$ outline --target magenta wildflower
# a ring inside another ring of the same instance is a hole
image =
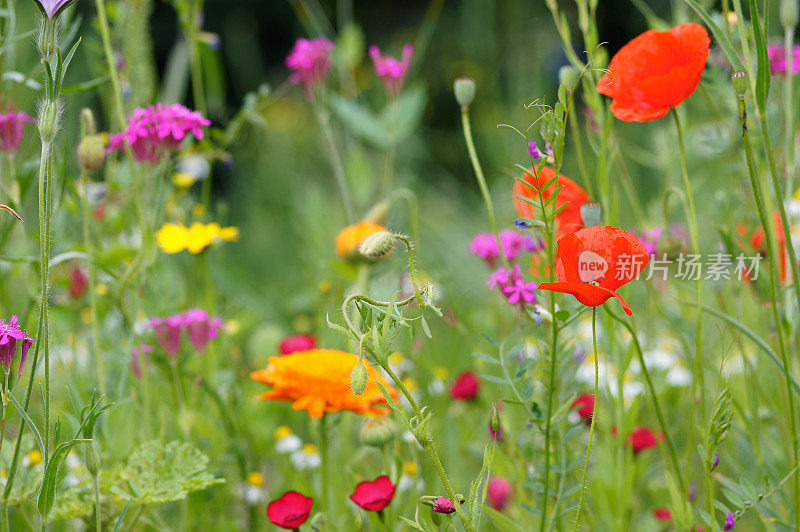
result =
[[[153,329],[161,346],[168,355],[175,356],[179,355],[181,344],[181,334],[185,328],[192,346],[201,353],[206,349],[208,342],[217,337],[219,331],[224,324],[220,317],[211,317],[207,311],[196,308],[164,318],[154,318],[149,321],[148,326]]]
[[[4,320],[0,320],[0,365],[8,376],[12,362],[15,355],[18,341],[21,341],[21,350],[19,368],[19,375],[22,374],[28,351],[34,340],[23,331],[17,327],[18,321],[18,317],[14,314],[8,322]]]
[[[48,18],[53,19],[76,0],[35,0],[37,5],[40,9]]]
[[[787,71],[788,63],[783,44],[773,44],[767,46],[770,70],[771,74],[785,74]],[[794,46],[792,49],[792,56],[793,60],[792,69],[792,75],[800,74],[800,46]]]
[[[503,288],[503,292],[506,296],[510,304],[518,304],[533,303],[535,300],[535,292],[538,284],[531,282],[526,283],[523,279],[516,279],[512,285]]]
[[[734,513],[732,512],[728,512],[726,516],[724,527],[724,531],[728,531],[733,530],[735,526],[735,522]]]
[[[124,143],[130,144],[135,160],[156,164],[163,155],[180,150],[185,139],[190,133],[197,139],[202,139],[204,135],[202,128],[210,125],[210,121],[203,117],[200,112],[191,110],[180,104],[164,105],[159,103],[154,106],[135,109],[131,115],[127,117],[128,124],[124,132],[118,133],[111,136],[107,152],[124,149]]]
[[[179,314],[165,318],[155,318],[150,320],[149,324],[153,329],[159,341],[159,343],[166,353],[172,356],[177,356],[180,350],[181,333],[183,326],[183,316]]]
[[[490,267],[494,265],[495,261],[499,257],[499,253],[495,236],[490,233],[480,233],[473,238],[469,248],[470,252],[476,255],[485,261]]]
[[[499,286],[501,290],[506,286],[513,284],[516,279],[521,278],[522,273],[519,265],[515,265],[513,269],[510,270],[504,267],[500,267],[495,271],[491,273],[489,279],[486,283],[486,285],[489,289],[493,289]]]
[[[649,255],[657,254],[659,241],[664,230],[663,228],[650,228],[642,231],[641,236],[635,231],[631,231],[644,245]]]
[[[532,237],[521,234],[511,229],[505,229],[500,231],[498,235],[504,254],[509,261],[512,261],[519,257],[523,251],[532,251],[537,250],[537,245],[535,241]],[[495,235],[491,233],[480,233],[474,237],[470,245],[470,252],[482,258],[490,267],[494,267],[497,258],[499,257],[500,253]]]
[[[35,121],[25,112],[18,111],[14,111],[6,113],[0,113],[0,151],[7,152],[15,152],[22,140],[24,124]]]
[[[529,152],[531,159],[536,160],[543,158],[544,156],[539,150],[535,141],[529,141],[528,146]]]
[[[312,98],[315,89],[326,81],[331,67],[330,53],[334,47],[334,43],[324,38],[311,39],[300,38],[296,42],[285,62],[286,66],[293,71],[289,79],[294,83],[303,83],[308,97]]]
[[[147,363],[147,359],[142,356],[154,352],[154,347],[148,344],[140,344],[139,348],[134,348],[131,355],[130,369],[139,380],[141,380],[143,374],[143,370]]]
[[[437,513],[450,514],[455,512],[455,507],[453,501],[445,497],[438,497],[432,500],[432,510]]]
[[[369,49],[369,54],[373,62],[376,74],[381,79],[389,93],[396,96],[400,91],[405,82],[413,53],[413,46],[410,44],[404,44],[402,51],[402,55],[400,60],[387,56],[381,55],[379,47],[373,45]]]
[[[502,511],[508,504],[511,494],[511,485],[509,481],[502,477],[494,477],[487,483],[487,498],[492,508],[498,511]]]

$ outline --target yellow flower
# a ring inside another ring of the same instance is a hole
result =
[[[416,476],[418,472],[418,467],[415,461],[408,461],[403,464],[403,474],[410,477]]]
[[[437,366],[433,371],[434,376],[439,380],[443,381],[447,379],[449,375],[449,369],[443,366]]]
[[[196,181],[195,176],[184,172],[177,172],[172,175],[172,181],[174,185],[180,188],[188,188],[192,186]]]
[[[287,426],[279,426],[275,431],[274,436],[276,440],[280,440],[284,438],[293,434],[292,430]]]
[[[265,484],[265,479],[264,475],[260,472],[255,471],[248,474],[246,480],[249,485],[257,487],[263,487]]]
[[[36,450],[32,450],[28,455],[28,460],[30,467],[34,467],[42,461],[43,457],[40,451]]]
[[[162,251],[172,254],[187,250],[193,254],[199,254],[213,243],[219,240],[233,241],[239,239],[239,229],[235,227],[222,228],[218,223],[203,224],[195,221],[189,228],[182,224],[166,223],[156,234],[157,242]]]

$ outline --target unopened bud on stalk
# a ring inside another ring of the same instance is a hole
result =
[[[565,84],[571,89],[575,87],[579,79],[578,71],[573,67],[569,65],[564,65],[559,70],[559,80],[560,84]]]
[[[780,17],[782,26],[786,29],[794,28],[798,22],[798,0],[782,0],[780,8]]]
[[[100,468],[100,462],[99,457],[96,450],[93,441],[86,446],[85,459],[86,467],[89,472],[92,476],[96,476],[99,472]]]
[[[388,215],[389,210],[390,206],[389,202],[385,201],[381,201],[373,206],[370,210],[366,215],[364,219],[365,221],[374,223],[379,224],[384,224]]]
[[[93,112],[88,108],[84,108],[81,112],[80,118],[81,124],[81,131],[82,137],[94,135],[97,133],[96,123]]]
[[[59,123],[61,112],[61,101],[48,99],[40,102],[39,116],[37,121],[42,142],[46,144],[52,142],[56,135],[60,126]]]
[[[585,203],[581,207],[581,215],[583,220],[584,226],[588,227],[599,226],[600,224],[602,210],[601,205],[598,201],[590,201]]]
[[[395,245],[396,239],[396,235],[388,231],[379,231],[367,237],[360,246],[359,251],[364,257],[373,262],[379,261],[391,252]]]
[[[353,369],[350,377],[352,390],[355,395],[359,395],[363,394],[366,388],[368,379],[366,366],[359,362]]]
[[[736,92],[739,97],[742,97],[746,94],[748,86],[748,77],[746,72],[742,71],[736,71],[731,74],[731,81]]]
[[[360,433],[360,438],[363,444],[378,447],[382,446],[394,440],[398,432],[397,425],[387,416],[378,416],[380,417],[369,418],[363,423]]]
[[[500,427],[500,420],[499,411],[497,406],[494,402],[492,405],[492,410],[490,420],[490,426],[493,432],[497,433]]]
[[[79,164],[82,169],[89,173],[93,172],[102,167],[105,157],[105,148],[101,138],[97,135],[90,135],[83,138],[80,142],[77,151],[77,155]]]
[[[474,80],[470,78],[463,77],[455,80],[454,85],[454,91],[457,102],[464,108],[469,106],[474,99],[476,88]]]

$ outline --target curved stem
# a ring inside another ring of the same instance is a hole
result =
[[[579,499],[573,531],[577,532],[580,525],[580,517],[584,499],[593,438],[597,415],[597,411],[599,388],[599,370],[596,327],[596,319],[597,307],[592,307],[592,330],[595,373],[594,396],[594,404],[590,426],[589,439],[581,484]]]

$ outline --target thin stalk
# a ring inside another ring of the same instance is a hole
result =
[[[794,151],[795,135],[795,116],[793,112],[793,84],[794,60],[793,45],[795,29],[794,26],[784,26],[784,52],[787,63],[784,78],[784,118],[785,122],[784,141],[784,146],[786,181],[787,185],[786,192],[786,198],[790,199],[793,191],[794,185],[795,155]]]
[[[594,431],[597,414],[597,410],[599,389],[599,368],[596,329],[596,319],[597,307],[592,307],[592,329],[595,373],[594,398],[594,406],[590,426],[589,439],[586,456],[584,470],[582,476],[581,486],[575,522],[573,531],[577,532],[580,525],[580,517],[583,504],[587,479]]]
[[[95,516],[96,532],[101,532],[102,530],[101,508],[100,503],[100,497],[99,480],[96,474],[92,476],[93,491],[95,506]]]
[[[461,111],[461,118],[462,126],[470,160],[474,170],[490,221],[492,231],[495,237],[502,263],[506,268],[510,268],[509,262],[506,256],[501,243],[491,198],[481,165],[477,155],[471,129],[468,106],[462,106]]]
[[[43,460],[45,470],[49,461],[50,437],[50,405],[51,395],[49,346],[50,342],[49,317],[49,268],[51,229],[51,198],[52,182],[51,178],[52,160],[52,145],[48,142],[43,142],[42,149],[39,177],[40,240],[41,262],[40,267],[42,302],[44,319],[42,323],[44,347],[45,396],[44,405],[44,441]]]
[[[326,514],[331,515],[331,511],[330,504],[332,500],[329,493],[330,482],[329,467],[330,466],[329,453],[330,448],[329,443],[329,437],[327,423],[328,414],[323,414],[319,424],[319,446],[322,490],[322,507]]]
[[[795,418],[794,392],[792,388],[792,380],[787,356],[782,323],[778,310],[778,292],[776,284],[776,277],[777,257],[768,219],[764,207],[764,200],[756,174],[747,124],[746,103],[744,96],[739,96],[739,111],[742,130],[742,137],[749,176],[759,217],[764,231],[767,253],[770,260],[769,275],[773,317],[775,322],[779,349],[788,398],[788,411],[787,416],[792,436],[792,451],[795,468],[800,465],[800,449],[798,445],[798,436]],[[795,530],[800,530],[800,476],[794,476],[793,490]]]
[[[94,363],[96,370],[99,387],[102,394],[106,395],[103,361],[99,347],[99,341],[97,304],[97,300],[95,286],[95,267],[94,260],[87,260],[87,267],[88,287],[90,303],[90,310],[94,359]],[[89,211],[87,199],[87,192],[89,179],[86,170],[82,170],[81,176],[81,180],[83,188],[83,194],[81,194],[82,228],[84,247],[86,252],[90,257],[94,257],[94,251],[90,236],[89,225]]]
[[[319,104],[315,104],[314,109],[317,119],[323,134],[323,139],[330,161],[336,182],[340,192],[346,213],[348,221],[351,224],[356,222],[353,203],[343,164],[338,150],[330,124],[330,120],[329,113],[321,108]]]

